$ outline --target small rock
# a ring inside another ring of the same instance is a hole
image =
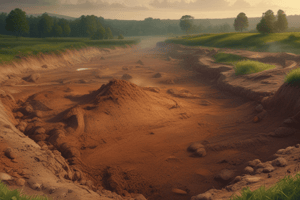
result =
[[[47,68],[49,67],[45,64],[46,65],[42,65],[41,68]]]
[[[259,113],[261,113],[263,110],[264,109],[262,105],[260,103],[259,105],[255,107],[255,110]]]
[[[255,116],[253,119],[253,123],[255,123],[259,122],[259,120],[258,116]]]
[[[255,183],[260,181],[261,179],[261,177],[249,176],[245,176],[244,179],[246,182],[251,183]]]
[[[285,150],[286,149],[280,149],[275,153],[278,154],[284,154]]]
[[[153,75],[153,78],[161,78],[162,77],[161,73],[157,73]]]
[[[105,60],[105,58],[103,57],[101,57],[101,60]]]
[[[241,181],[242,179],[242,177],[240,176],[236,176],[233,181],[233,183],[236,183]]]
[[[266,173],[268,173],[274,171],[275,169],[271,164],[267,164],[267,166],[263,168],[263,172]]]
[[[46,130],[42,127],[38,127],[36,130],[35,128],[34,135],[45,134],[46,132]]]
[[[270,135],[270,136],[282,138],[283,137],[287,137],[296,133],[297,131],[297,129],[285,127],[280,127],[274,131],[275,132]]]
[[[256,160],[250,161],[249,160],[248,165],[252,167],[256,167],[257,165],[261,163],[262,162],[258,159],[254,159]]]
[[[16,185],[20,186],[24,186],[26,182],[25,179],[21,178],[18,178],[16,181]]]
[[[10,158],[11,159],[15,159],[16,157],[17,156],[13,153],[11,148],[9,147],[7,148],[6,148],[5,152],[4,152],[6,157]]]
[[[298,144],[294,147],[299,148],[300,148],[300,144]]]
[[[43,112],[38,110],[36,111],[34,111],[33,114],[36,118],[37,117],[42,118],[43,116]]]
[[[22,113],[18,111],[19,112],[14,113],[15,118],[22,118],[24,115]]]
[[[256,168],[255,174],[261,174],[263,172],[263,168],[258,168],[257,170]]]
[[[28,114],[32,114],[34,111],[33,107],[31,105],[27,105],[24,109],[27,115]]]
[[[84,179],[83,178],[80,182],[80,185],[86,185],[86,182],[88,182]]]
[[[193,152],[194,152],[201,148],[205,148],[204,147],[200,142],[193,142],[187,149],[188,151]]]
[[[215,178],[215,179],[223,181],[228,181],[233,178],[235,173],[234,172],[233,170],[231,170],[225,169],[221,171]]]
[[[124,67],[123,65],[122,70],[129,70],[129,68],[125,66]]]
[[[13,177],[6,173],[4,173],[0,172],[0,180],[5,181],[13,180]]]
[[[292,124],[296,122],[291,118],[289,118],[283,121],[285,122],[282,123],[287,124]]]
[[[206,156],[206,150],[204,148],[200,148],[196,150],[195,154],[200,157],[202,157]]]
[[[287,165],[287,160],[284,158],[280,157],[272,161],[272,165],[275,166],[283,167]]]
[[[255,171],[254,170],[252,167],[248,166],[244,169],[244,172],[247,174],[251,174]]]
[[[41,189],[41,184],[34,182],[30,184],[30,187],[34,190],[40,191]]]
[[[42,76],[38,73],[35,73],[25,78],[26,81],[31,82],[37,82],[41,77]]]
[[[197,195],[198,196],[194,196],[190,199],[193,200],[212,200],[213,199],[213,195],[209,192],[205,192],[205,193]]]
[[[187,195],[187,192],[183,190],[177,188],[173,188],[172,191],[173,193],[183,195]]]
[[[135,200],[148,200],[141,194],[135,194],[137,195],[132,195],[132,198]]]

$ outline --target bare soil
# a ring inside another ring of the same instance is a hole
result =
[[[229,66],[213,63],[211,56],[216,52],[210,50],[190,48],[157,48],[129,52],[122,55],[95,58],[87,63],[40,71],[40,78],[32,83],[26,80],[33,72],[23,73],[15,84],[2,83],[1,89],[12,95],[15,101],[6,96],[2,101],[16,126],[22,122],[26,122],[27,126],[23,132],[42,147],[46,145],[51,150],[58,150],[71,166],[80,169],[86,178],[93,181],[95,190],[107,189],[127,198],[134,194],[143,194],[148,200],[188,200],[193,196],[214,188],[219,189],[227,185],[229,181],[220,181],[215,178],[218,173],[224,169],[234,170],[235,175],[241,175],[248,161],[258,158],[263,161],[274,159],[273,154],[279,149],[299,143],[299,135],[295,134],[285,138],[267,137],[266,134],[272,132],[282,125],[283,120],[295,114],[291,112],[279,113],[272,105],[267,109],[267,113],[257,124],[252,121],[259,114],[255,109],[262,97],[252,100],[222,87],[215,76],[199,69],[199,58],[203,65],[215,65],[218,69],[223,66],[229,70],[220,69],[227,72],[233,69]],[[252,75],[236,78],[230,75],[233,85],[244,85],[252,90],[261,90],[260,85],[271,97],[282,84],[287,63],[282,64],[282,59],[270,59],[270,57],[278,58],[283,54],[259,53],[259,59],[268,63],[274,63],[278,66],[277,73],[267,72],[269,76],[257,79]],[[206,157],[199,157],[186,150],[190,144],[199,141],[204,145],[207,153]],[[0,170],[9,173],[6,166],[17,171],[21,167],[11,162],[4,154],[0,156]],[[257,52],[224,49],[223,51],[237,54],[256,59]],[[288,63],[290,67],[295,67],[298,61],[295,56],[294,61]],[[5,149],[5,142],[1,140],[0,153]],[[175,189],[180,189],[187,194],[178,194]],[[267,84],[262,83],[262,79],[270,82]],[[294,60],[291,55],[288,60]]]

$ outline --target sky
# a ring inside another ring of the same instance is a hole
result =
[[[300,15],[300,0],[0,0],[0,12],[6,12],[8,13],[15,8],[19,8],[23,10],[28,14],[41,14],[45,12],[69,16],[78,18],[82,15],[93,15],[107,19],[136,20],[143,20],[148,17],[164,19],[179,19],[184,15],[192,15],[195,19],[218,18],[235,18],[240,12],[244,12],[249,17],[261,17],[264,12],[270,9],[276,14],[279,9],[282,9],[288,15]]]

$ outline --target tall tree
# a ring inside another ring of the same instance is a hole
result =
[[[275,23],[275,29],[279,32],[285,32],[283,31],[287,30],[288,26],[288,22],[286,16],[286,15],[283,10],[278,10],[277,15],[277,21]]]
[[[61,34],[66,37],[70,35],[71,29],[69,23],[66,19],[61,19],[58,21],[58,25],[60,25],[62,29],[63,33]]]
[[[91,37],[92,40],[100,40],[104,39],[105,35],[105,30],[102,26],[98,28],[98,29]]]
[[[6,24],[5,29],[9,31],[14,32],[16,36],[17,37],[21,36],[24,33],[28,33],[29,31],[29,27],[28,22],[26,18],[26,13],[20,9],[18,8],[16,8],[9,13],[6,19]]]
[[[55,24],[53,27],[53,35],[54,37],[58,37],[62,35],[63,34],[63,30],[61,26],[56,23]]]
[[[245,13],[242,12],[238,14],[237,17],[234,22],[234,27],[236,31],[238,31],[242,32],[243,30],[248,28],[249,24],[248,22],[248,18]]]
[[[179,22],[180,28],[184,31],[186,31],[186,35],[187,34],[189,30],[193,27],[193,19],[195,18],[189,15],[184,15],[186,16],[182,16],[180,20],[180,24]]]
[[[38,28],[40,36],[40,37],[44,37],[49,36],[52,30],[53,26],[53,21],[52,17],[51,17],[46,13],[44,13],[41,17],[41,18],[38,24]]]
[[[105,38],[103,39],[113,39],[113,35],[111,30],[108,26],[105,30]]]
[[[257,26],[257,30],[261,33],[273,33],[277,30],[275,30],[275,25],[276,19],[272,10],[268,10],[267,12],[263,13],[262,19],[261,20]]]

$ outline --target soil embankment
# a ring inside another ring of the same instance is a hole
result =
[[[220,189],[233,181],[234,177],[244,174],[249,161],[259,158],[263,163],[275,159],[274,155],[278,149],[298,144],[299,139],[297,125],[297,113],[287,112],[283,115],[277,112],[278,103],[291,101],[289,109],[297,109],[297,103],[288,99],[282,100],[279,88],[282,84],[284,75],[289,69],[297,67],[298,57],[292,54],[287,66],[282,64],[283,54],[260,54],[260,59],[267,57],[280,57],[278,62],[274,59],[270,59],[278,68],[260,73],[236,77],[231,66],[214,63],[211,57],[220,49],[191,48],[178,45],[159,43],[156,48],[129,52],[123,55],[100,56],[84,64],[76,64],[63,68],[43,70],[37,75],[31,72],[15,75],[17,81],[12,85],[7,80],[3,82],[1,98],[6,110],[4,127],[22,141],[24,137],[34,145],[33,153],[43,152],[39,157],[35,155],[25,156],[26,149],[20,150],[12,144],[12,140],[3,131],[3,142],[21,156],[15,160],[2,154],[1,161],[6,167],[0,170],[14,177],[10,184],[16,184],[16,178],[21,178],[26,181],[25,185],[35,189],[31,183],[31,176],[40,178],[34,182],[44,186],[39,188],[43,193],[73,198],[76,193],[79,199],[88,199],[87,195],[98,195],[96,199],[143,199],[142,195],[151,200],[170,199],[187,200],[212,188]],[[83,190],[82,196],[79,190],[68,189],[61,194],[55,190],[50,190],[44,178],[52,173],[53,181],[60,177],[61,184],[67,183]],[[44,167],[50,166],[50,171],[44,176],[37,176],[35,168],[27,164],[26,159],[31,160]],[[255,52],[224,50],[258,60]],[[253,170],[250,174],[267,175],[256,166],[252,166]],[[295,124],[283,125],[284,120],[290,117]],[[227,189],[224,198],[238,190],[237,186],[231,191]],[[30,169],[31,175],[22,172],[26,167]],[[220,191],[215,191],[211,195],[222,196]],[[280,166],[275,165],[273,171],[277,173]],[[21,158],[26,160],[21,166]],[[47,160],[44,154],[49,154]],[[15,161],[19,162],[14,168]]]

